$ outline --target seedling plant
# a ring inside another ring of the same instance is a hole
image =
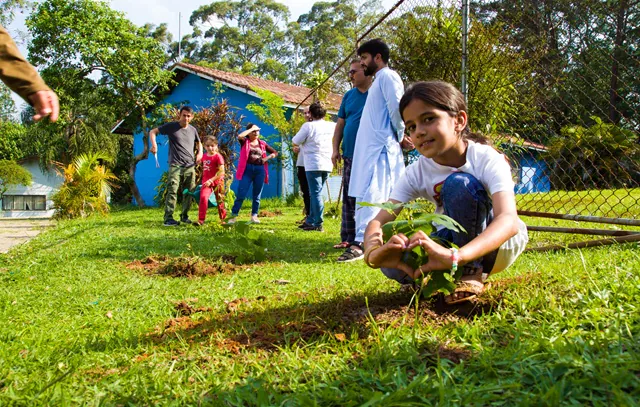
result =
[[[384,203],[361,203],[362,206],[378,207],[392,214],[399,209],[402,209],[398,216],[399,220],[388,222],[382,226],[383,238],[385,243],[394,235],[401,233],[410,238],[418,231],[422,231],[433,240],[444,246],[458,248],[453,242],[444,241],[433,234],[439,228],[445,228],[457,233],[466,233],[466,231],[460,224],[450,217],[432,212],[432,207],[429,203],[422,201],[415,201],[407,204],[400,203],[396,204],[390,202]],[[462,270],[458,269],[454,274],[451,270],[435,270],[423,275],[422,282],[418,283],[422,296],[429,297],[438,292],[448,295],[455,291],[456,283],[462,276]],[[428,256],[423,247],[417,246],[410,251],[405,252],[401,260],[415,270],[429,261]]]

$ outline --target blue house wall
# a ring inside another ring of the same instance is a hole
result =
[[[519,172],[518,181],[515,187],[515,194],[522,194],[538,192],[549,192],[551,189],[551,184],[548,175],[548,168],[545,162],[537,158],[535,153],[531,151],[527,151],[518,157],[518,162]]]
[[[153,199],[156,193],[155,189],[163,173],[168,170],[168,141],[166,136],[159,134],[157,138],[158,150],[157,154],[160,168],[156,168],[156,161],[151,153],[147,160],[139,162],[137,166],[135,179],[141,194],[147,205],[156,205]],[[162,104],[184,102],[193,108],[196,112],[202,108],[211,106],[214,82],[189,73],[161,102]],[[259,103],[260,99],[254,96],[232,88],[223,87],[221,92],[216,93],[221,98],[227,99],[230,106],[239,110],[244,117],[243,124],[251,122],[261,127],[261,138],[271,145],[276,142],[281,142],[280,138],[272,127],[260,122],[255,115],[245,108],[250,102]],[[265,185],[262,194],[262,198],[287,196],[291,188],[286,180],[293,180],[293,174],[291,168],[283,173],[281,167],[272,159],[269,166],[269,184]],[[134,136],[133,150],[135,154],[139,154],[143,149],[142,132],[136,132]],[[234,178],[231,188],[237,193],[238,181]],[[235,149],[240,149],[238,144]]]

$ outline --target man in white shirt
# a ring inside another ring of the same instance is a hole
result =
[[[362,44],[357,51],[366,76],[375,76],[375,80],[369,89],[356,139],[348,194],[356,199],[356,243],[361,245],[364,239],[364,234],[367,224],[378,214],[379,208],[359,205],[361,202],[382,203],[388,200],[392,187],[404,172],[405,166],[401,147],[412,149],[413,147],[408,139],[404,139],[404,124],[398,108],[400,100],[404,92],[403,82],[396,72],[388,68],[389,48],[381,39],[373,39]],[[362,257],[362,250],[351,247]]]

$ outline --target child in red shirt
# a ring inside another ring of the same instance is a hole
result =
[[[218,146],[216,138],[212,136],[207,136],[204,140],[204,145],[206,152],[202,158],[203,167],[202,184],[200,192],[199,211],[198,223],[202,225],[205,221],[209,198],[212,192],[215,194],[219,216],[221,220],[225,219],[227,214],[224,205],[224,160],[222,156],[218,151]]]

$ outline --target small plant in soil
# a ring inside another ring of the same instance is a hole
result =
[[[264,233],[251,228],[251,223],[246,221],[239,221],[234,224],[224,226],[229,230],[230,234],[224,234],[214,238],[222,244],[226,244],[233,243],[233,246],[238,248],[238,252],[235,260],[237,264],[253,263],[266,260],[266,237]]]
[[[394,204],[389,202],[378,204],[364,202],[360,205],[377,207],[393,214],[396,210],[401,209],[399,216],[403,214],[404,219],[389,222],[382,226],[383,238],[385,243],[394,235],[401,233],[410,238],[418,231],[422,231],[432,239],[438,243],[448,247],[458,247],[451,242],[445,242],[432,234],[438,229],[445,228],[458,233],[466,233],[465,229],[453,219],[445,215],[433,213],[431,204],[419,200],[405,204],[400,203]],[[423,296],[428,297],[438,292],[450,295],[456,288],[455,282],[461,278],[463,270],[459,269],[455,274],[450,270],[434,270],[424,276],[420,289]],[[415,270],[428,262],[428,255],[421,246],[417,246],[403,255],[402,261]]]

